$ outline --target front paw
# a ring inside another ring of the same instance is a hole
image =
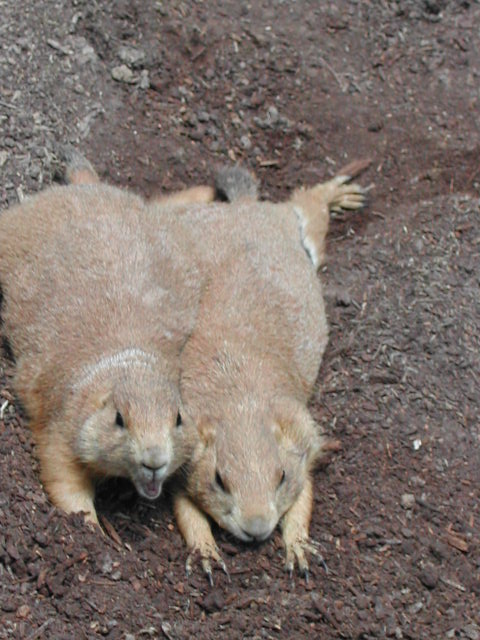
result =
[[[309,578],[309,563],[307,558],[307,554],[314,556],[323,567],[327,573],[329,571],[320,551],[320,544],[306,535],[288,541],[284,539],[285,549],[285,563],[284,568],[289,574],[291,579],[296,565],[298,565],[300,575],[308,582]]]
[[[213,572],[212,565],[218,565],[229,579],[229,575],[226,564],[221,556],[218,548],[215,543],[204,543],[202,544],[198,544],[188,555],[186,563],[186,569],[187,577],[192,574],[194,561],[195,563],[198,558],[202,568],[211,586],[214,584],[213,577]]]

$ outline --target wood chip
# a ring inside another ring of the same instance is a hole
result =
[[[469,548],[467,542],[463,539],[459,537],[452,534],[448,534],[446,538],[447,543],[451,546],[464,553],[468,553]]]

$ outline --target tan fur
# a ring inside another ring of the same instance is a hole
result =
[[[150,201],[153,204],[164,206],[168,206],[183,205],[199,203],[209,203],[215,200],[215,188],[208,186],[197,186],[167,195],[161,194],[153,196]]]
[[[181,236],[194,228],[197,251],[195,258],[208,284],[203,296],[195,329],[181,356],[181,393],[185,411],[185,422],[192,435],[193,453],[187,468],[185,491],[177,496],[175,507],[178,524],[192,552],[199,552],[207,569],[209,557],[218,560],[218,552],[203,511],[240,539],[247,541],[266,539],[282,518],[287,564],[290,570],[295,557],[302,571],[309,568],[305,558],[312,502],[310,469],[326,443],[306,408],[327,341],[327,327],[321,286],[316,274],[317,261],[306,255],[305,238],[316,247],[316,257],[322,258],[330,206],[349,201],[340,188],[343,182],[337,181],[334,189],[327,184],[295,192],[291,200],[285,204],[258,203],[241,199],[233,204],[177,207],[170,219],[170,224]],[[169,215],[160,206],[156,214]]]
[[[186,452],[182,427],[175,426],[180,406],[178,356],[193,326],[199,295],[200,278],[193,265],[186,266],[190,252],[185,241],[180,248],[174,234],[148,215],[143,200],[120,190],[100,184],[52,188],[0,214],[0,282],[3,294],[2,312],[5,332],[17,361],[16,390],[27,411],[37,441],[43,482],[53,502],[67,511],[85,511],[89,520],[96,521],[93,480],[98,476],[112,475],[129,477],[144,497],[157,498],[165,478],[184,462]],[[80,165],[69,174],[73,182],[96,181],[96,174]]]

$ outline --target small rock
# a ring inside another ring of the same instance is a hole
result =
[[[135,81],[133,76],[133,72],[125,65],[119,65],[121,66],[114,67],[111,71],[112,78],[117,81],[129,84],[131,84]]]
[[[402,547],[402,552],[406,555],[413,555],[415,551],[415,544],[413,540],[411,539],[407,539],[403,542]]]
[[[377,620],[380,620],[384,618],[386,614],[385,609],[385,608],[381,599],[377,597],[375,600],[375,613]]]
[[[145,52],[140,49],[136,48],[132,46],[121,46],[118,51],[117,54],[121,61],[127,65],[134,67],[136,66],[139,67],[146,57]]]
[[[5,612],[11,612],[16,611],[18,607],[18,603],[15,600],[11,599],[6,599],[8,600],[3,600],[0,605],[1,610]]]
[[[438,540],[434,540],[430,545],[430,551],[433,556],[439,560],[445,559],[449,553],[447,546]]]
[[[421,487],[425,486],[426,483],[425,480],[420,477],[416,475],[410,478],[410,484],[414,487]]]
[[[35,541],[39,546],[44,547],[46,547],[48,543],[48,539],[44,532],[40,531],[35,532],[35,533],[33,537]]]
[[[274,106],[273,105],[267,108],[267,121],[272,125],[273,125],[277,122],[279,118],[279,114],[278,109]]]
[[[202,608],[209,613],[223,609],[225,605],[225,600],[222,592],[217,589],[213,590],[199,603]]]
[[[16,617],[20,619],[24,619],[27,618],[30,613],[30,608],[28,605],[24,604],[19,607],[16,612]]]
[[[415,503],[415,497],[413,494],[409,493],[403,493],[401,497],[401,506],[405,509],[411,509],[414,507]]]
[[[199,141],[203,139],[205,135],[206,131],[204,126],[203,125],[199,125],[196,129],[193,130],[188,132],[188,135],[192,140]]]
[[[248,150],[252,147],[252,143],[249,137],[250,136],[244,135],[240,138],[240,145],[241,145],[243,149]]]
[[[113,562],[111,556],[108,554],[106,554],[101,569],[102,573],[107,574],[111,573],[113,566]]]
[[[370,132],[379,132],[382,128],[383,130],[383,122],[379,121],[374,121],[367,126],[367,130]]]
[[[356,599],[356,604],[359,609],[366,609],[369,607],[370,603],[370,599],[366,596],[362,594],[360,594]]]
[[[337,289],[335,293],[335,302],[336,306],[347,307],[351,305],[351,297],[347,290],[345,289]]]
[[[415,615],[419,613],[423,608],[423,603],[419,601],[409,606],[407,610],[410,615]]]
[[[419,578],[423,585],[429,589],[434,589],[438,582],[439,577],[439,573],[436,567],[430,564],[426,564],[421,571],[419,575]]]
[[[139,84],[139,88],[143,90],[149,89],[151,84],[150,81],[149,74],[148,70],[143,70],[141,71]]]
[[[480,638],[480,631],[479,627],[475,623],[471,623],[463,628],[463,632],[467,637],[470,640],[479,640]]]

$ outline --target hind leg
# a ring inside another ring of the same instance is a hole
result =
[[[350,177],[342,175],[336,177],[331,180],[308,189],[302,188],[296,190],[289,201],[299,221],[302,237],[302,243],[316,268],[323,263],[325,252],[325,239],[328,231],[330,211],[355,210],[361,208],[365,202],[365,192],[359,185],[349,183]]]

